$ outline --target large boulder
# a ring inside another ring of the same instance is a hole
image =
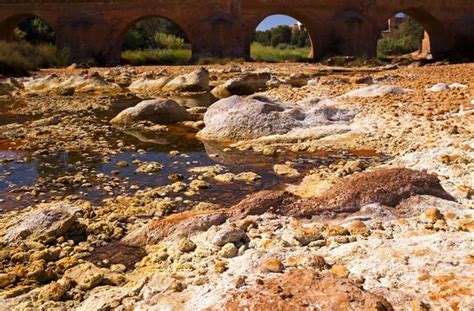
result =
[[[301,269],[287,272],[253,286],[247,287],[241,290],[230,290],[221,301],[222,305],[215,309],[230,310],[304,310],[310,309],[319,310],[368,310],[379,311],[384,310],[388,311],[393,309],[390,303],[381,297],[366,291],[361,287],[352,282],[347,279],[339,278],[332,276],[324,276],[313,270],[307,269]]]
[[[210,90],[209,83],[209,72],[206,68],[202,68],[189,74],[182,75],[175,78],[168,82],[163,88],[164,91],[183,92],[204,92]]]
[[[111,120],[112,124],[127,126],[140,121],[149,121],[160,124],[172,124],[184,121],[191,120],[192,116],[188,113],[186,109],[174,101],[167,99],[156,99],[154,100],[150,100],[144,101],[133,107],[127,109],[118,114],[115,118]]]
[[[205,115],[204,120],[206,126],[198,135],[201,139],[213,141],[220,141],[227,142],[256,139],[262,137],[273,135],[284,134],[300,129],[306,129],[321,126],[348,122],[358,113],[355,111],[336,108],[325,103],[314,107],[291,107],[283,103],[272,101],[263,97],[252,97],[244,98],[237,96],[233,96],[229,98],[221,100],[211,106]]]
[[[216,87],[211,91],[213,95],[218,98],[224,98],[229,97],[233,95],[250,95],[260,91],[264,91],[267,87],[267,83],[271,80],[271,75],[268,73],[247,73],[249,74],[244,74],[230,80],[229,80],[223,84]]]
[[[46,206],[38,210],[33,211],[26,214],[21,218],[13,223],[6,229],[3,242],[8,244],[17,242],[28,239],[39,239],[56,238],[64,235],[71,229],[72,229],[77,220],[76,216],[74,214],[75,208],[66,204],[58,203],[51,206]]]

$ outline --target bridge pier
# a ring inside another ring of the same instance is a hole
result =
[[[229,15],[218,15],[202,20],[197,26],[196,24],[194,30],[190,36],[190,40],[192,45],[193,53],[192,61],[196,61],[202,58],[228,58],[232,59],[239,58],[246,58],[246,50],[243,41],[243,35],[237,19]]]
[[[106,21],[96,17],[87,16],[83,16],[79,18],[66,18],[66,22],[61,24],[56,31],[56,40],[58,47],[68,49],[71,57],[71,61],[79,63],[84,62],[94,62],[100,65],[106,66],[111,65],[116,65],[120,63],[120,47],[115,44],[114,31]]]

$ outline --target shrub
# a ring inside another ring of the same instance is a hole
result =
[[[154,38],[156,46],[156,48],[163,49],[184,49],[186,45],[186,43],[184,39],[170,34],[162,33],[156,33]]]
[[[421,44],[423,37],[424,31],[422,27],[416,21],[409,17],[408,16],[403,23],[399,25],[398,29],[393,30],[393,32],[390,36],[380,39],[377,46],[378,52],[378,56],[383,57],[387,56],[400,55],[407,54],[418,50],[421,48]]]
[[[34,45],[24,42],[0,42],[0,73],[7,75],[24,75],[31,71],[41,68],[57,67],[66,66],[69,62],[69,51],[59,49],[55,46],[50,44],[44,44]]]
[[[184,32],[174,23],[162,18],[148,18],[135,24],[125,35],[123,46],[123,50],[144,50],[164,48],[184,48],[179,46],[171,47],[160,45],[163,43],[168,44],[172,43],[175,44],[182,41],[188,43]],[[170,38],[165,38],[162,34],[168,34]]]
[[[251,49],[251,56],[253,60],[263,62],[281,62],[285,61],[302,62],[309,61],[310,48],[298,48],[286,46],[288,48],[284,48],[285,46],[281,45],[279,46],[283,48],[277,48],[268,46],[264,46],[258,43],[253,43]]]
[[[191,50],[185,49],[179,49],[175,50],[169,49],[146,49],[148,50],[129,51],[131,50],[122,52],[122,57],[125,63],[136,66],[149,65],[182,65],[188,63],[192,53]]]

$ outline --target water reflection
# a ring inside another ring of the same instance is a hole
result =
[[[297,183],[301,178],[289,179],[276,175],[272,168],[274,164],[292,161],[300,172],[304,173],[316,167],[338,162],[342,159],[358,158],[367,162],[381,159],[378,155],[355,154],[346,152],[320,153],[284,153],[273,156],[266,156],[249,151],[225,150],[225,146],[215,144],[203,143],[196,139],[196,129],[183,126],[168,126],[168,132],[150,132],[138,130],[126,130],[108,127],[107,132],[100,135],[112,146],[117,146],[116,153],[111,155],[79,152],[41,153],[34,152],[22,153],[9,150],[16,148],[7,141],[0,141],[0,212],[13,209],[19,209],[39,202],[73,196],[91,201],[96,204],[101,204],[102,200],[120,194],[131,194],[140,189],[163,186],[169,184],[168,175],[181,174],[186,182],[195,177],[189,170],[194,167],[220,164],[226,166],[226,171],[236,174],[250,171],[259,174],[263,179],[253,183],[237,182],[227,184],[209,180],[212,187],[192,199],[231,205],[238,202],[246,195],[260,190],[281,189],[288,183]],[[143,162],[157,162],[163,165],[163,170],[154,175],[136,174],[137,160]],[[209,106],[216,99],[206,94],[199,98],[187,98],[183,104],[189,107]],[[108,123],[118,112],[113,111],[91,111],[100,126]],[[181,153],[176,156],[169,156],[171,150],[177,150]],[[128,166],[120,167],[116,164],[120,161],[128,162]],[[117,142],[122,142],[122,148]]]

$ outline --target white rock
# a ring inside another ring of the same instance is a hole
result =
[[[404,89],[398,86],[392,85],[385,85],[375,84],[365,87],[351,91],[339,97],[342,98],[361,97],[374,97],[385,96],[389,94],[404,94],[410,92],[411,90]]]

